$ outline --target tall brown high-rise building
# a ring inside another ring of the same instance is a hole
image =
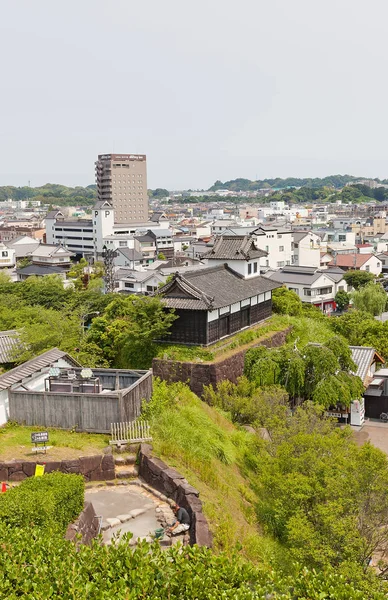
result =
[[[111,203],[115,211],[115,223],[148,222],[148,203],[147,184],[146,155],[130,154],[103,154],[98,156],[96,164],[96,177],[98,200],[105,200]]]

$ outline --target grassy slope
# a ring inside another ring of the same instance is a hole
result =
[[[191,484],[197,488],[204,503],[204,511],[209,520],[214,537],[215,548],[229,551],[241,545],[243,554],[252,561],[271,559],[286,560],[280,547],[271,539],[262,535],[257,524],[254,508],[256,497],[250,486],[250,477],[254,477],[255,444],[260,443],[255,435],[233,425],[220,411],[207,405],[182,384],[167,386],[161,382],[156,387],[147,416],[152,422],[154,452],[184,474]],[[292,325],[293,331],[288,340],[290,344],[296,342],[300,349],[311,341],[323,343],[333,335],[328,322],[304,317],[279,316],[275,317],[277,327],[282,328]]]
[[[275,542],[261,534],[257,525],[254,506],[257,498],[249,485],[250,461],[254,462],[254,446],[258,442],[256,436],[242,429],[237,428],[217,410],[205,404],[184,385],[176,384],[169,386],[162,383],[156,385],[155,398],[168,398],[159,414],[148,415],[152,422],[153,441],[154,453],[179,470],[200,492],[200,496],[204,504],[204,511],[209,521],[214,537],[215,549],[230,552],[238,548],[247,559],[261,562],[282,552]]]

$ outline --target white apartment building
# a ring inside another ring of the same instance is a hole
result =
[[[318,235],[310,231],[293,231],[293,238],[292,246],[293,250],[293,259],[292,263],[299,266],[303,266],[319,268],[320,266],[321,250],[321,240]]]
[[[268,256],[262,260],[262,266],[272,269],[280,269],[285,266],[291,265],[293,261],[293,256],[294,252],[292,247],[293,239],[293,232],[287,229],[274,227],[269,225],[261,225],[252,233],[256,239],[256,246],[268,254]]]

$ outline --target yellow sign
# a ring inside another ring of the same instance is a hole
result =
[[[43,476],[44,474],[45,469],[45,465],[42,465],[36,464],[35,473],[35,477]]]

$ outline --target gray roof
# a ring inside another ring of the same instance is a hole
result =
[[[14,368],[0,376],[0,390],[7,389],[12,385],[18,383],[27,377],[46,367],[48,367],[61,358],[66,357],[67,360],[77,367],[81,366],[79,363],[65,352],[58,349],[58,348],[54,348]]]
[[[10,330],[6,331],[0,331],[0,364],[9,363],[14,361],[14,356],[17,349],[21,348],[20,337],[20,333],[16,330]]]
[[[307,231],[293,231],[293,239],[295,243],[299,243],[302,239],[311,233],[312,232],[305,230]]]
[[[345,272],[340,269],[330,269],[320,270],[313,267],[288,266],[276,271],[267,271],[264,275],[274,281],[277,281],[281,283],[290,283],[311,285],[323,275],[325,275],[336,282],[341,281]]]
[[[352,354],[352,358],[354,362],[357,366],[357,370],[355,374],[365,383],[368,375],[368,371],[371,365],[374,362],[376,355],[380,362],[384,362],[382,358],[378,355],[373,347],[353,346],[349,346],[351,350]]]
[[[38,240],[36,243],[26,244],[14,244],[11,242],[5,242],[7,243],[5,245],[9,248],[13,249],[15,252],[15,257],[16,259],[28,256],[30,254],[39,247],[40,243]]]
[[[51,211],[50,211],[46,214],[45,219],[54,219],[56,218],[58,214],[62,214],[60,210],[53,210]]]
[[[144,259],[143,258],[143,254],[134,248],[122,247],[120,247],[116,249],[116,251],[121,253],[124,257],[131,261],[140,260]]]
[[[113,208],[112,204],[109,201],[105,200],[97,200],[93,207],[95,209],[100,209],[106,206],[112,208]]]
[[[246,235],[242,236],[233,235],[229,236],[220,236],[216,238],[213,247],[200,257],[203,259],[240,260],[250,260],[267,256],[267,252],[256,248],[253,237]]]
[[[211,310],[227,306],[279,287],[278,285],[260,276],[244,279],[227,265],[223,264],[215,267],[205,268],[187,272],[183,275],[176,273],[173,279],[157,292],[163,294],[165,303],[170,308],[194,310]]]
[[[29,275],[34,275],[41,276],[53,274],[63,274],[66,272],[63,268],[54,266],[49,266],[35,265],[33,264],[16,270],[18,274]]]

